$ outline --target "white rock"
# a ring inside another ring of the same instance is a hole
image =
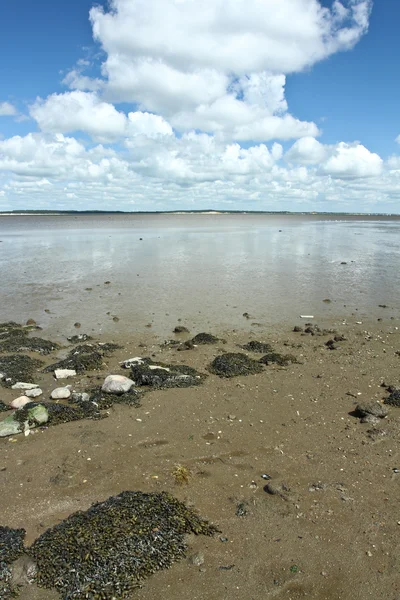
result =
[[[164,370],[168,372],[170,372],[170,369],[168,368],[157,365],[148,365],[148,368],[151,370]]]
[[[51,398],[54,399],[66,399],[70,397],[71,395],[71,390],[72,386],[64,386],[66,387],[62,387],[54,389],[51,393]]]
[[[26,391],[25,395],[30,398],[35,398],[39,396],[43,393],[41,388],[34,388],[34,389],[28,390]]]
[[[26,396],[21,396],[13,400],[10,405],[12,407],[10,408],[18,409],[33,401],[28,397]]]
[[[124,376],[118,375],[109,375],[105,380],[102,387],[102,391],[106,393],[121,394],[128,392],[133,385],[135,385],[134,381]]]
[[[40,387],[36,384],[20,382],[18,382],[12,386],[12,389],[19,390],[17,389],[25,390],[29,390],[34,389]]]
[[[134,358],[127,359],[121,362],[122,367],[127,369],[134,365],[140,365],[145,363],[141,357],[132,357]]]
[[[56,369],[54,372],[57,380],[60,379],[65,379],[67,378],[76,376],[76,371],[72,369]]]

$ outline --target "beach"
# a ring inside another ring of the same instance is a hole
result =
[[[140,406],[117,403],[102,411],[103,419],[84,419],[42,427],[0,439],[1,524],[26,530],[25,546],[29,547],[42,533],[76,512],[124,491],[169,492],[219,528],[213,537],[187,536],[187,557],[152,575],[127,597],[133,600],[188,600],[259,598],[335,600],[398,599],[400,592],[398,561],[400,458],[400,408],[386,402],[399,383],[400,328],[396,263],[398,242],[388,226],[384,245],[377,245],[381,235],[377,230],[356,254],[353,242],[364,236],[351,236],[352,253],[343,253],[344,243],[350,236],[335,234],[339,251],[331,256],[332,245],[326,246],[332,268],[325,279],[308,267],[299,271],[301,260],[326,260],[320,250],[313,255],[313,243],[296,250],[297,260],[282,251],[291,247],[295,234],[286,242],[278,241],[286,225],[274,221],[269,247],[276,250],[273,261],[261,262],[263,243],[244,252],[250,234],[237,233],[232,244],[238,251],[228,277],[221,268],[214,273],[215,288],[205,286],[199,299],[201,280],[193,298],[182,293],[182,266],[187,260],[189,274],[193,258],[177,244],[162,264],[159,253],[157,276],[162,276],[166,297],[154,296],[154,271],[137,261],[144,288],[135,295],[135,282],[121,283],[126,267],[107,277],[130,253],[112,255],[105,271],[101,253],[97,269],[82,268],[73,280],[60,268],[53,289],[41,289],[37,279],[31,299],[27,291],[37,275],[27,268],[18,283],[25,304],[5,305],[2,321],[32,322],[28,339],[38,336],[59,345],[47,355],[23,350],[24,355],[44,361],[32,374],[47,403],[54,388],[70,384],[75,392],[87,392],[102,385],[108,374],[131,375],[121,362],[133,357],[150,358],[153,365],[189,366],[202,376],[199,384],[187,387],[140,387]],[[44,368],[66,358],[75,347],[114,342],[120,347],[101,355],[101,365],[60,381]],[[259,366],[257,373],[230,377],[219,376],[212,367],[216,358],[241,353]],[[32,584],[21,587],[20,600],[57,600],[58,592]],[[20,393],[2,381],[0,400],[9,405]],[[283,282],[265,279],[267,263],[272,270],[277,261]],[[217,338],[211,343],[186,343],[203,331]],[[264,354],[254,342],[269,344],[274,357],[259,363]],[[37,254],[37,269],[45,271],[46,255]],[[318,240],[336,239],[329,226]],[[184,481],[176,479],[177,466],[186,468]],[[137,245],[147,240],[143,228],[137,233]],[[366,233],[371,226],[358,225],[354,233]],[[301,226],[285,223],[288,228],[296,227],[297,239],[301,239]],[[172,242],[169,229],[162,248]],[[212,265],[213,249],[203,262]],[[374,247],[375,262],[365,255]],[[9,285],[3,291],[4,297],[12,297]],[[167,281],[174,282],[172,295],[168,292]],[[78,258],[83,245],[72,250]],[[237,281],[242,294],[234,295]],[[257,269],[261,275],[255,282],[253,276]],[[27,241],[21,241],[15,257]],[[276,300],[285,288],[281,304]]]

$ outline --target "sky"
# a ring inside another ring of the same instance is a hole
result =
[[[400,126],[399,112],[400,0],[198,0],[71,0],[67,3],[56,0],[3,0],[0,6],[0,211],[26,209],[155,211],[166,210],[241,210],[400,213]]]

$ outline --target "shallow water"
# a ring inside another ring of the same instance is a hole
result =
[[[73,323],[80,321],[81,331],[120,335],[143,331],[150,322],[154,333],[167,336],[180,319],[192,329],[245,327],[254,321],[269,325],[286,322],[298,322],[299,314],[313,315],[317,318],[333,318],[353,313],[360,318],[399,316],[400,218],[368,217],[333,217],[286,215],[89,215],[85,216],[22,216],[0,217],[1,321],[12,319],[22,321],[33,318],[51,334],[68,334],[75,331]],[[388,305],[389,309],[378,308],[379,303]],[[249,312],[250,320],[242,316]]]

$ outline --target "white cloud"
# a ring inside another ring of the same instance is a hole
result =
[[[17,110],[13,105],[8,102],[4,102],[0,103],[0,116],[14,116],[18,114]]]
[[[347,179],[379,176],[382,173],[383,161],[376,153],[371,152],[361,144],[348,144],[341,142],[335,148],[331,156],[321,166],[321,172],[335,178]]]
[[[102,65],[103,80],[90,78],[83,73],[85,65],[82,61],[65,78],[63,82],[79,91],[100,91],[107,102],[130,102],[138,106],[140,111],[157,113],[166,119],[180,132],[196,129],[217,134],[228,141],[267,141],[274,138],[287,139],[319,135],[315,123],[302,122],[289,114],[285,94],[286,74],[303,70],[339,51],[352,48],[367,30],[371,0],[347,0],[346,6],[336,0],[331,10],[322,7],[319,0],[226,0],[111,0],[108,11],[96,5],[90,12],[94,38],[101,45],[106,57]]]
[[[42,131],[48,133],[72,133],[78,131],[85,132],[98,141],[111,142],[123,137],[138,134],[147,134],[152,137],[156,135],[169,135],[173,132],[171,127],[161,116],[140,112],[131,112],[127,117],[123,112],[119,112],[112,104],[102,101],[95,92],[72,91],[62,94],[53,94],[45,100],[39,99],[30,108],[30,114],[37,122]]]
[[[327,157],[327,151],[323,144],[322,144],[312,137],[304,137],[296,141],[285,155],[285,160],[291,163],[296,163],[306,165],[311,165],[320,163]]]

